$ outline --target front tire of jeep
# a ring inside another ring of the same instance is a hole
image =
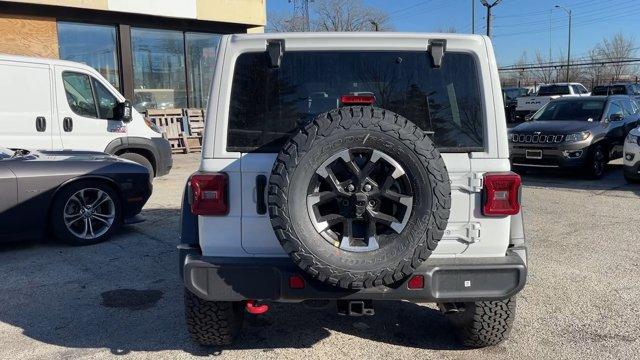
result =
[[[474,348],[479,348],[496,345],[507,339],[511,330],[515,316],[516,310],[516,297],[498,301],[485,301],[479,302],[463,303],[458,312],[447,314],[448,319],[455,329],[458,338],[464,346]],[[443,304],[439,304],[440,308],[444,308]]]
[[[597,143],[589,152],[589,159],[587,162],[585,171],[588,178],[596,180],[602,178],[604,174],[607,161],[605,153],[602,146]]]
[[[191,293],[188,289],[184,289],[184,299],[186,320],[187,328],[193,340],[197,343],[203,346],[223,346],[232,344],[234,340],[240,332],[244,318],[243,303],[239,302],[208,301],[202,299]]]

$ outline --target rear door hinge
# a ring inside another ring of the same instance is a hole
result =
[[[431,55],[432,59],[432,68],[440,68],[442,65],[443,58],[446,51],[446,47],[447,41],[444,39],[433,39],[428,41],[428,50]]]
[[[444,234],[443,239],[456,240],[469,244],[475,243],[480,241],[481,233],[481,227],[480,223],[476,222],[472,222],[470,223],[464,224],[446,229]]]
[[[279,68],[281,65],[282,58],[284,54],[285,50],[285,41],[282,39],[267,40],[267,52],[269,56],[270,62],[270,68]]]
[[[483,187],[483,173],[468,173],[466,179],[463,184],[452,184],[451,187],[452,190],[463,190],[467,192],[474,193],[480,192]]]

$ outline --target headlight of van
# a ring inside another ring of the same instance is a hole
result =
[[[583,132],[570,134],[565,137],[565,141],[568,142],[575,142],[585,140],[590,136],[590,132],[586,131]]]
[[[636,144],[640,145],[640,136],[632,135],[633,134],[628,134],[627,139],[626,137],[626,142],[632,144]]]

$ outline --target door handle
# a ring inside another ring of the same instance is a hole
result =
[[[71,132],[73,129],[73,122],[72,118],[68,117],[65,117],[63,120],[63,130],[66,132]]]
[[[258,175],[256,178],[256,193],[257,197],[256,202],[256,210],[257,214],[262,215],[266,214],[267,209],[265,199],[265,194],[266,184],[267,180],[265,175]]]
[[[46,129],[46,118],[42,116],[37,116],[36,119],[35,126],[36,124],[36,130],[39,132],[44,132]]]

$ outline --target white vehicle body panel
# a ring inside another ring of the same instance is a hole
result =
[[[0,55],[0,96],[3,100],[0,106],[0,126],[3,130],[0,134],[0,145],[9,148],[104,151],[108,144],[119,137],[130,136],[149,138],[162,136],[147,127],[141,114],[132,108],[132,121],[126,124],[121,121],[99,119],[80,116],[72,111],[68,104],[61,75],[64,71],[68,71],[86,74],[98,81],[120,102],[126,100],[115,88],[94,69],[85,65],[68,61],[8,55]],[[43,115],[46,119],[46,132],[37,132],[35,125],[35,118]],[[62,122],[65,117],[71,117],[73,121],[73,130],[68,133],[63,130]]]
[[[268,214],[261,215],[256,212],[256,176],[264,175],[268,178],[277,154],[240,153],[227,151],[227,132],[231,89],[236,59],[244,52],[265,52],[267,39],[285,39],[287,52],[307,50],[311,51],[348,50],[387,50],[426,51],[429,39],[447,39],[446,52],[469,52],[476,60],[481,96],[485,99],[482,110],[485,120],[484,133],[485,151],[469,153],[442,153],[451,180],[452,192],[451,215],[445,236],[437,247],[433,257],[481,257],[504,256],[509,244],[510,217],[494,218],[484,217],[481,213],[481,180],[484,172],[509,172],[507,132],[501,89],[495,58],[490,40],[483,36],[444,34],[367,33],[307,33],[303,34],[272,34],[223,36],[221,42],[209,101],[200,172],[226,172],[229,176],[229,205],[231,210],[228,216],[199,216],[199,240],[203,256],[286,256],[271,227]]]
[[[637,142],[635,143],[630,143],[625,141],[624,145],[623,154],[623,163],[625,167],[631,167],[636,165],[640,160],[640,146]],[[629,135],[636,136],[640,136],[640,127],[630,130]],[[634,155],[632,160],[627,159],[626,154],[632,154]]]

